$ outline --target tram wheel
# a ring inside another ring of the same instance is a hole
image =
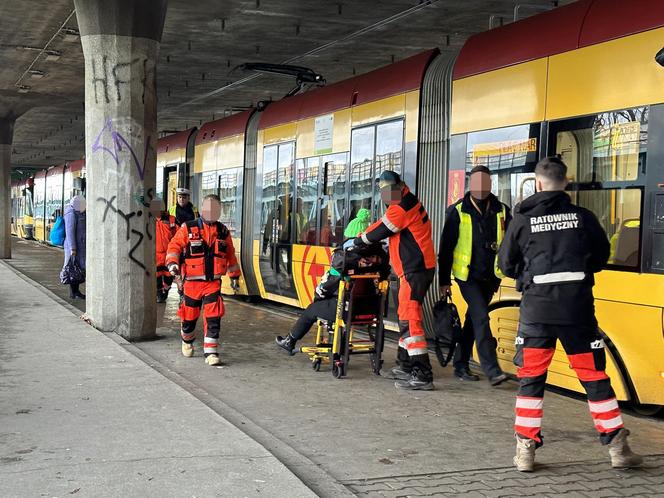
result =
[[[638,415],[644,416],[651,417],[656,415],[662,411],[664,407],[660,405],[648,404],[633,404],[632,408]]]

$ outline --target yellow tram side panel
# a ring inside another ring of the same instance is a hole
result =
[[[654,60],[655,54],[661,49],[664,36],[664,27],[640,33],[549,57],[549,67],[546,120],[551,120],[601,112],[614,109],[621,109],[664,102],[664,71]]]
[[[634,387],[640,403],[664,405],[664,313],[661,297],[664,293],[664,276],[612,271],[603,271],[596,276],[595,297],[596,315],[601,329],[609,338],[615,347]],[[501,366],[510,373],[516,373],[516,368],[513,364],[514,344],[518,323],[518,308],[505,308],[491,313],[492,332],[498,341],[498,353]],[[582,393],[584,392],[569,364],[559,344],[551,366],[548,383]],[[617,361],[607,349],[607,370],[619,400],[630,400],[627,384],[617,365]],[[520,294],[513,289],[514,281],[506,279],[501,287],[499,297],[501,301],[520,298]],[[465,313],[466,304],[459,298],[460,310]]]

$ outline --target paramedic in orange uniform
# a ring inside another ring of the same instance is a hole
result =
[[[173,282],[173,277],[168,270],[166,263],[166,256],[168,245],[171,240],[174,236],[178,227],[175,217],[169,214],[165,209],[164,203],[162,199],[154,199],[150,204],[151,215],[156,219],[155,227],[156,257],[157,295],[157,303],[165,303],[167,299],[168,294]]]
[[[184,269],[182,276],[184,283],[184,297],[178,313],[181,319],[182,354],[187,358],[194,355],[195,327],[202,308],[204,317],[204,333],[203,350],[207,365],[215,366],[220,364],[218,349],[220,326],[220,320],[224,313],[224,306],[221,294],[221,277],[226,274],[230,275],[232,288],[237,289],[240,272],[231,236],[227,227],[218,221],[221,211],[221,202],[217,195],[211,194],[204,197],[200,218],[184,223],[169,244],[166,263],[170,273],[174,276],[180,275],[181,264]]]
[[[417,390],[430,390],[434,389],[432,372],[422,320],[422,303],[435,274],[436,258],[432,237],[431,223],[425,209],[415,195],[409,189],[396,172],[384,171],[379,178],[380,197],[388,207],[383,217],[367,228],[366,232],[354,240],[355,245],[370,244],[387,238],[389,242],[389,255],[392,266],[399,279],[398,311],[400,335],[397,362],[398,366],[392,369],[392,374],[396,379],[395,386],[402,389]]]

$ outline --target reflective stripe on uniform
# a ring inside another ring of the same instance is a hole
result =
[[[517,397],[516,402],[516,408],[533,409],[543,409],[543,399],[539,398],[535,398]]]
[[[595,419],[595,425],[597,429],[601,432],[609,432],[619,428],[623,427],[624,424],[621,415],[608,420]]]
[[[614,398],[614,399],[607,400],[599,402],[588,401],[589,408],[592,413],[602,413],[619,408],[618,401]]]
[[[534,276],[532,281],[536,284],[546,284],[553,283],[570,282],[581,281],[585,279],[586,275],[584,272],[555,272],[557,273],[552,273]]]
[[[400,229],[390,221],[386,214],[382,216],[381,221],[388,229],[394,233],[396,233],[400,231]]]
[[[361,239],[365,244],[370,245],[371,243],[368,238],[365,232],[361,235]]]
[[[235,272],[240,270],[240,266],[237,264],[232,266],[231,266],[226,270],[230,273]]]
[[[166,257],[169,258],[179,258],[180,254],[178,253],[167,253]]]
[[[529,417],[517,416],[515,420],[515,426],[525,427],[540,428],[542,419],[541,417]]]

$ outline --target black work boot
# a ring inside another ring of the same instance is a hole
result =
[[[454,374],[459,380],[466,381],[479,381],[480,379],[478,375],[472,373],[468,367],[463,367],[465,368],[455,369]]]
[[[295,348],[296,340],[289,333],[286,337],[278,336],[276,337],[275,341],[277,345],[287,351],[291,356],[295,354]]]
[[[410,358],[406,349],[399,347],[397,353],[397,361],[396,359],[397,366],[393,367],[390,372],[393,379],[400,380],[409,380],[411,376],[412,370],[412,366]]]
[[[397,380],[395,383],[395,387],[399,389],[410,390],[434,390],[432,371],[429,359],[428,354],[424,354],[411,357],[412,367],[410,378],[406,380]]]

